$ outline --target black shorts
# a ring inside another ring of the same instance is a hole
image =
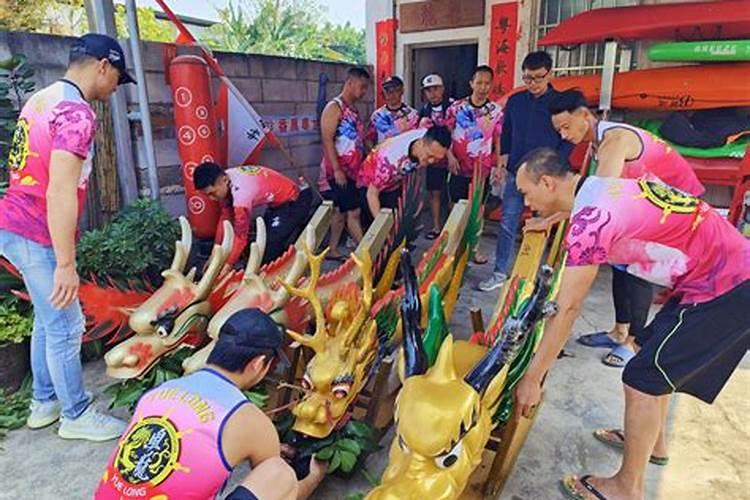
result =
[[[426,189],[429,191],[442,191],[445,187],[447,183],[448,170],[446,165],[442,164],[438,166],[428,166],[426,169]]]
[[[469,198],[469,191],[472,179],[471,177],[451,174],[448,183],[448,192],[451,203],[455,203],[460,200]],[[488,188],[489,183],[487,178],[485,181],[483,196],[483,202],[485,202],[490,192]]]
[[[380,204],[382,208],[394,209],[398,207],[399,200],[402,193],[402,189],[398,188],[391,191],[381,192],[379,195]]]
[[[263,219],[266,225],[266,245],[263,260],[264,264],[273,260],[282,255],[300,234],[311,215],[312,189],[301,190],[297,199],[277,207],[266,209]]]
[[[250,490],[243,486],[239,486],[226,496],[224,500],[259,500],[257,496]]]
[[[355,181],[348,179],[346,186],[339,186],[334,179],[329,179],[330,189],[320,193],[324,199],[332,201],[335,206],[341,213],[360,209],[362,196],[361,191],[356,185]]]
[[[750,281],[746,281],[711,301],[699,304],[679,304],[677,298],[669,301],[644,330],[644,335],[635,340],[643,348],[627,363],[622,376],[623,383],[639,391],[656,396],[679,392],[690,394],[708,403],[712,403],[750,347],[750,322],[747,317],[750,306]]]

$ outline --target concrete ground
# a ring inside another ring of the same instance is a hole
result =
[[[559,360],[546,382],[546,399],[510,479],[499,498],[511,500],[559,499],[558,480],[564,473],[609,474],[617,468],[620,455],[594,440],[590,432],[599,426],[621,426],[623,406],[620,370],[606,367],[599,362],[605,350],[584,348],[571,340],[565,349],[574,356]],[[649,466],[646,489],[647,499],[750,499],[750,426],[746,417],[750,412],[750,360],[746,358],[714,405],[708,406],[688,396],[676,396],[669,420],[671,442],[671,463],[666,467]],[[38,431],[20,430],[12,432],[0,446],[0,499],[29,500],[85,499],[91,497],[114,445],[64,441],[56,437],[56,426]],[[470,329],[469,308],[477,306],[482,308],[485,320],[489,318],[497,294],[476,292],[472,287],[491,272],[489,265],[470,267],[452,323],[452,332],[458,337],[465,337]],[[609,272],[603,268],[573,330],[575,335],[610,328],[613,320]],[[361,474],[349,480],[328,478],[314,495],[315,499],[344,499],[348,494],[368,491],[370,485]],[[104,373],[103,362],[99,361],[85,366],[86,386],[101,397],[97,404],[104,407],[108,403],[100,393],[111,381]],[[385,467],[386,451],[392,432],[383,441],[384,449],[368,458],[367,469],[377,478]],[[493,253],[495,240],[492,236],[483,238],[482,249],[490,257]],[[492,234],[496,229],[490,225],[485,232]]]

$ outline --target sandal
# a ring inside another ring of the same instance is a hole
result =
[[[605,429],[603,428],[593,431],[593,436],[599,441],[606,445],[619,450],[624,449],[624,444],[625,438],[624,431],[620,429]],[[649,459],[650,463],[661,466],[665,466],[669,461],[669,457],[659,457],[652,454]]]
[[[560,486],[563,493],[567,498],[574,500],[586,500],[587,496],[578,489],[577,483],[580,482],[588,492],[595,496],[599,500],[607,500],[607,498],[588,481],[593,477],[587,474],[579,478],[575,475],[566,475],[560,482]]]
[[[620,345],[619,343],[615,341],[609,336],[609,332],[603,331],[593,333],[579,336],[576,340],[578,343],[587,347],[598,348],[605,348],[614,349]]]
[[[623,368],[627,364],[629,360],[635,356],[635,352],[631,350],[625,345],[619,345],[613,349],[602,359],[602,363],[610,367]]]
[[[437,238],[440,234],[440,232],[436,230],[432,230],[427,233],[426,232],[425,238],[428,240],[433,240]]]

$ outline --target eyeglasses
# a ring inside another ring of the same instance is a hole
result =
[[[539,83],[543,82],[545,78],[549,75],[550,71],[547,71],[544,75],[534,76],[528,75],[524,75],[522,76],[522,80],[523,82],[528,84],[533,82],[534,83]]]

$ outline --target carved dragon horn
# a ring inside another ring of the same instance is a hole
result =
[[[297,251],[291,268],[286,275],[285,280],[290,283],[297,283],[301,277],[308,265],[308,261],[307,254],[304,252]],[[316,238],[314,229],[311,227],[306,227],[304,235],[304,240],[303,245],[308,248],[312,248],[315,246]],[[284,302],[289,292],[286,287],[281,287],[276,291],[277,301]]]
[[[244,273],[244,278],[248,278],[250,275],[257,274],[262,262],[264,256],[267,236],[265,224],[264,220],[260,217],[257,217],[256,222],[256,237],[250,248],[250,253]]]
[[[356,252],[352,253],[351,256],[360,271],[362,278],[362,292],[363,290],[362,300],[359,308],[349,327],[345,330],[345,346],[349,346],[357,336],[362,326],[369,317],[372,305],[373,291],[372,266],[372,259],[368,251],[364,251],[361,258],[357,256]]]
[[[301,289],[293,286],[283,281],[282,283],[285,289],[293,295],[304,298],[309,302],[315,313],[315,320],[316,330],[314,335],[310,336],[298,333],[288,329],[287,332],[293,340],[312,349],[317,353],[322,352],[325,348],[326,339],[328,335],[325,324],[325,318],[323,308],[319,298],[316,293],[317,284],[320,277],[322,262],[329,249],[327,249],[317,256],[313,254],[306,242],[304,246],[304,251],[307,256],[310,268],[310,275],[305,287]]]
[[[404,355],[405,378],[425,373],[427,366],[427,358],[423,347],[422,332],[420,327],[421,309],[419,293],[419,286],[414,268],[412,264],[409,251],[405,248],[401,253],[401,270],[404,283],[404,294],[401,301],[401,310],[404,345],[403,349]]]
[[[175,242],[175,254],[170,269],[178,273],[183,273],[192,245],[192,231],[188,221],[184,216],[179,216],[179,222],[181,229],[181,239]]]
[[[206,270],[197,286],[196,297],[199,301],[205,299],[209,294],[214,282],[221,270],[231,250],[234,238],[234,234],[232,226],[230,222],[225,220],[223,223],[223,237],[221,245],[215,245],[210,256]]]
[[[478,394],[483,395],[490,383],[505,365],[513,361],[520,347],[534,328],[536,322],[556,313],[556,304],[546,301],[552,285],[553,271],[549,266],[543,265],[537,277],[534,291],[520,313],[515,317],[507,319],[498,340],[494,345],[465,377],[465,382],[476,390]]]

